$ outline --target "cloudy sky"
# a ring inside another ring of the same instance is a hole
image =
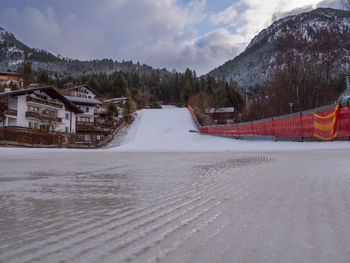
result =
[[[14,34],[20,40],[30,46],[48,50],[62,56],[80,59],[109,58],[116,60],[131,60],[135,62],[146,63],[155,67],[173,69],[183,71],[188,67],[195,70],[200,74],[204,74],[239,54],[259,31],[268,26],[276,19],[289,15],[311,10],[318,7],[339,7],[339,0],[236,0],[97,0],[1,0],[0,15],[0,26]]]

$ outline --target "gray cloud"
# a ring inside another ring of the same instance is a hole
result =
[[[13,33],[22,41],[31,46],[45,49],[68,57],[81,59],[108,58],[120,60],[131,60],[149,64],[155,67],[174,69],[182,71],[189,67],[200,73],[205,73],[237,55],[256,33],[271,23],[272,19],[303,11],[322,4],[328,6],[332,5],[337,1],[304,0],[307,5],[301,7],[300,1],[290,0],[273,0],[261,2],[260,0],[240,0],[222,11],[209,17],[204,13],[206,0],[193,0],[181,7],[176,0],[84,0],[84,5],[78,5],[75,1],[67,0],[61,0],[59,4],[51,0],[51,6],[45,9],[32,7],[0,9],[0,24],[6,29]],[[215,24],[214,30],[204,35],[198,37],[195,28],[204,19]],[[237,10],[243,6],[247,6],[243,12]],[[234,33],[230,32],[232,28]]]
[[[205,73],[211,69],[236,55],[239,49],[234,46],[230,33],[226,30],[220,29],[195,40],[196,32],[191,29],[184,29],[191,25],[199,22],[207,16],[204,12],[205,1],[195,0],[189,2],[183,9],[172,0],[157,1],[151,0],[103,0],[101,1],[90,1],[79,13],[75,8],[71,13],[67,13],[58,20],[55,15],[55,8],[50,8],[43,11],[33,7],[27,7],[21,10],[12,9],[6,9],[1,12],[2,20],[6,22],[4,26],[18,36],[23,41],[31,46],[46,49],[72,58],[87,59],[109,57],[119,60],[133,60],[159,67],[173,68],[182,71],[189,67],[200,73]]]

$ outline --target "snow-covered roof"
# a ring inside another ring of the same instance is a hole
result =
[[[127,98],[125,97],[122,97],[118,98],[114,98],[103,101],[106,102],[119,103],[127,100]]]
[[[223,108],[219,108],[215,109],[215,108],[208,109],[207,108],[206,113],[229,113],[234,112],[234,107],[225,107]]]
[[[96,99],[88,98],[79,97],[69,96],[65,96],[68,100],[76,104],[89,105],[98,105],[102,104],[102,102]]]

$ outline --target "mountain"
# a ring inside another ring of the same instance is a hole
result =
[[[106,59],[83,61],[63,57],[59,55],[56,55],[48,51],[29,47],[20,41],[11,33],[0,27],[0,71],[15,71],[24,59],[24,54],[27,53],[32,63],[32,68],[35,70],[46,69],[52,76],[61,77],[71,76],[75,77],[83,74],[98,73],[102,72],[105,73],[112,73],[116,71],[129,72],[138,72],[142,74],[150,74],[155,71],[151,66],[144,64],[134,63],[131,61],[124,61],[120,62],[110,59]],[[166,70],[162,68],[161,72],[165,72]]]
[[[24,55],[25,52],[29,54],[33,61],[40,63],[54,62],[58,62],[63,61],[59,57],[54,55],[47,51],[43,50],[30,48],[15,38],[15,36],[7,31],[0,27],[0,67],[2,70],[17,67],[17,65],[23,61]]]
[[[210,75],[218,79],[233,80],[237,82],[242,89],[249,91],[257,89],[265,83],[268,78],[273,68],[276,56],[283,42],[286,38],[291,37],[298,39],[299,44],[302,42],[305,48],[301,49],[305,56],[309,55],[312,50],[311,45],[316,44],[321,31],[325,35],[325,31],[332,39],[332,46],[324,50],[340,51],[343,58],[350,55],[350,11],[345,11],[327,8],[320,8],[312,11],[291,16],[281,19],[275,22],[269,27],[263,30],[256,36],[251,41],[245,50],[238,56],[208,73]],[[345,66],[343,61],[337,61],[338,69]],[[290,49],[297,49],[294,45],[287,47]]]

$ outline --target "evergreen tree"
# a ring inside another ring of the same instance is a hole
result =
[[[11,81],[9,85],[9,88],[12,90],[16,90],[17,89],[17,85],[16,85]]]
[[[128,97],[125,102],[124,104],[123,111],[123,115],[124,121],[126,121],[128,123],[132,122],[131,121],[132,107],[131,102],[129,97]]]
[[[107,113],[110,118],[115,117],[117,117],[119,114],[118,108],[114,105],[116,104],[111,103],[109,105],[108,104]]]
[[[33,65],[32,64],[27,54],[25,52],[24,59],[22,70],[24,71],[20,72],[23,76],[23,84],[25,88],[29,86],[33,81],[34,80],[34,76],[31,65]]]
[[[114,80],[112,84],[111,96],[113,97],[117,97],[126,96],[127,94],[127,84],[125,80],[125,79],[121,73],[118,73]]]
[[[50,81],[50,78],[48,72],[45,70],[40,70],[38,74],[37,82],[40,84],[49,85]]]
[[[5,118],[5,112],[7,109],[8,108],[7,105],[1,102],[0,103],[0,122],[3,122]]]
[[[191,95],[191,85],[189,80],[187,80],[183,89],[181,92],[181,100],[182,104],[187,104],[189,99]]]

